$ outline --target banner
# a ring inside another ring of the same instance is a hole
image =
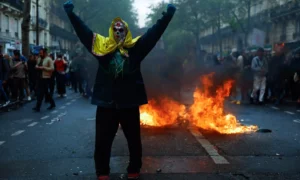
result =
[[[265,42],[266,34],[265,32],[258,29],[254,28],[252,32],[249,34],[248,41],[249,46],[253,46],[264,47]]]

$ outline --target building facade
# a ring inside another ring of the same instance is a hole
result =
[[[285,46],[289,49],[292,49],[300,45],[299,41],[300,39],[300,1],[296,0],[264,0],[260,1],[257,1],[251,5],[250,16],[250,28],[247,37],[242,29],[243,28],[234,29],[227,24],[223,24],[221,29],[222,49],[222,54],[226,54],[233,49],[250,49],[255,46],[262,46],[269,50],[273,49],[277,46]],[[202,49],[210,53],[220,53],[218,31],[215,29],[210,28],[200,33],[200,37],[202,44]],[[247,20],[242,18],[240,21],[245,25]]]
[[[69,52],[74,49],[75,45],[78,41],[78,39],[74,31],[66,14],[61,7],[57,7],[58,5],[54,3],[52,3],[50,13],[49,13],[51,17],[49,23],[50,21],[50,33],[51,43],[49,46],[52,52],[56,53],[57,52],[62,53],[68,56]]]
[[[78,39],[65,13],[61,7],[57,7],[53,1],[45,0],[38,0],[38,5],[36,0],[31,0],[31,10],[30,15],[31,15],[29,35],[29,43],[31,50],[35,46],[42,46],[50,49],[50,52],[60,52],[66,54],[69,52],[78,41]],[[0,43],[3,47],[3,53],[7,53],[12,55],[14,49],[22,50],[21,35],[21,29],[23,8],[24,6],[23,0],[0,0]],[[39,36],[39,42],[37,42],[37,33]],[[38,16],[39,16],[37,21],[37,7],[38,9]],[[38,24],[38,33],[36,27]]]
[[[29,42],[31,47],[37,45],[48,47],[50,44],[50,26],[48,22],[50,21],[50,14],[49,16],[50,8],[50,1],[48,0],[39,0],[38,3],[39,3],[37,6],[37,0],[31,0],[31,13],[30,28],[30,32],[29,34],[30,38],[30,42]],[[37,18],[37,9],[38,7],[39,14],[38,21]],[[37,34],[39,35],[39,41],[37,44]],[[37,32],[36,27],[38,24],[38,32]]]
[[[11,55],[13,51],[13,50],[22,48],[21,47],[21,24],[22,20],[23,2],[20,0],[2,0],[0,3],[0,43],[3,47],[3,52],[1,53],[7,53]]]

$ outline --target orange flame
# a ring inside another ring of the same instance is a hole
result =
[[[177,102],[165,97],[158,101],[154,100],[150,100],[148,104],[140,107],[140,112],[141,112],[140,116],[141,122],[142,125],[153,126],[161,127],[162,126],[168,126],[176,124],[179,117],[184,115],[186,110],[186,107]]]
[[[213,85],[212,78],[213,74],[210,74],[201,78],[201,81],[204,87],[202,92],[199,87],[198,89],[197,87],[194,93],[194,102],[190,108],[188,109],[183,105],[179,103],[168,98],[163,98],[158,101],[150,100],[148,105],[143,106],[140,108],[141,114],[141,124],[143,125],[154,126],[158,127],[172,125],[176,124],[181,117],[187,120],[192,124],[200,128],[207,130],[211,130],[216,131],[223,134],[228,134],[245,133],[257,131],[258,127],[256,126],[245,126],[240,123],[234,115],[230,114],[225,115],[223,106],[225,98],[229,96],[233,81],[228,81],[224,83],[222,87],[218,88],[214,97],[209,94],[209,90]]]

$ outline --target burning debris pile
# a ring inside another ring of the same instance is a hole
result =
[[[225,98],[229,96],[233,81],[226,81],[222,86],[218,88],[214,94],[211,94],[211,88],[213,85],[212,77],[213,79],[213,74],[212,74],[201,77],[202,88],[197,87],[193,95],[194,99],[194,103],[188,108],[184,105],[180,103],[165,97],[158,100],[150,100],[148,105],[143,106],[140,108],[141,114],[141,124],[143,125],[159,127],[177,124],[179,119],[183,119],[189,121],[189,123],[203,129],[208,130],[216,131],[223,134],[229,134],[254,132],[259,128],[256,126],[244,126],[238,121],[234,115],[224,113],[224,102]]]

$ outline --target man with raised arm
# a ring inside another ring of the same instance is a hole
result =
[[[120,123],[128,143],[130,155],[130,161],[127,169],[128,175],[128,179],[139,179],[139,175],[142,164],[142,148],[140,130],[140,117],[139,106],[147,104],[147,97],[141,71],[141,62],[153,48],[164,32],[172,18],[176,10],[175,6],[170,4],[167,8],[167,12],[164,12],[162,18],[158,20],[156,24],[143,35],[133,39],[128,25],[125,21],[118,17],[113,20],[109,29],[109,37],[105,37],[90,30],[80,18],[73,12],[74,6],[72,1],[67,1],[63,6],[80,40],[84,45],[98,60],[99,66],[93,91],[92,104],[97,105],[96,122],[96,137],[94,158],[95,162],[96,173],[99,180],[105,180],[109,179],[110,169],[109,165],[112,145],[114,138]]]

